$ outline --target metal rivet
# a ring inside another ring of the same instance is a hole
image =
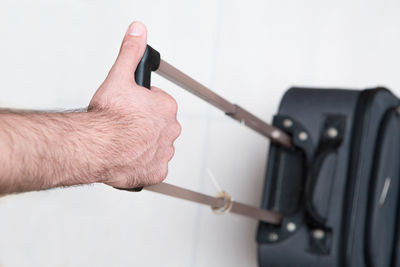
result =
[[[271,232],[268,236],[269,240],[272,241],[277,241],[278,239],[279,238],[277,233],[273,232]]]
[[[279,131],[275,130],[273,131],[272,131],[271,135],[274,139],[278,139],[280,136],[281,135]]]
[[[337,128],[332,127],[328,128],[328,129],[326,133],[327,133],[328,137],[332,138],[336,138],[338,135],[338,130],[336,129]]]
[[[283,122],[283,126],[287,128],[289,128],[293,126],[293,121],[289,119],[284,119]]]
[[[305,132],[303,131],[299,133],[298,138],[302,141],[304,141],[308,139],[308,134]]]
[[[286,227],[287,231],[292,232],[296,231],[297,226],[296,225],[296,224],[292,222],[288,222],[290,223],[287,223]]]
[[[323,239],[325,236],[325,232],[323,230],[319,229],[315,229],[314,231],[313,229],[312,236],[316,239]]]

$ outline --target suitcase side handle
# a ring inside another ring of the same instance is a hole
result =
[[[345,130],[346,122],[346,116],[339,114],[325,114],[325,120],[321,132],[318,146],[315,153],[313,160],[309,166],[308,175],[305,187],[305,205],[311,224],[317,227],[324,227],[326,223],[326,219],[328,211],[327,208],[329,204],[331,186],[330,181],[333,179],[329,176],[334,173],[335,164],[336,164],[337,151],[342,142]],[[315,190],[318,186],[319,190]]]

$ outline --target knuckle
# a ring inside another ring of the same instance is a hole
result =
[[[168,113],[171,113],[175,117],[178,109],[178,105],[175,99],[171,96],[167,94],[166,94],[165,107]]]
[[[174,122],[170,124],[168,132],[168,137],[167,135],[168,140],[172,140],[173,141],[181,134],[182,128],[179,122]]]
[[[157,93],[161,92],[162,90],[159,88],[155,86],[151,86],[150,92]]]
[[[175,153],[175,149],[174,146],[171,146],[167,154],[168,160],[169,161],[172,159]]]
[[[172,111],[174,115],[176,115],[178,110],[178,106],[177,101],[173,98],[171,97],[170,105],[171,111]]]
[[[176,129],[175,132],[175,136],[177,137],[181,134],[182,128],[181,124],[178,122],[177,121],[175,128]]]

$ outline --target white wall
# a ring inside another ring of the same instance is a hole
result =
[[[86,106],[98,86],[103,80],[117,54],[122,36],[131,20],[141,20],[147,24],[149,31],[149,43],[161,52],[163,58],[213,89],[218,93],[269,121],[277,108],[281,96],[290,85],[300,85],[360,88],[384,84],[400,95],[400,52],[400,1],[317,1],[185,1],[81,0],[55,1],[3,0],[0,5],[0,106],[7,107],[50,109],[66,109]],[[102,185],[58,189],[10,196],[0,199],[0,266],[231,266],[257,266],[255,237],[256,221],[235,215],[215,216],[209,208],[148,192],[134,193],[124,192]],[[179,119],[183,127],[182,135],[176,144],[176,156],[170,164],[170,173],[167,182],[210,194],[215,191],[205,172],[207,167],[211,168],[222,186],[237,200],[256,205],[260,203],[268,141],[226,117],[219,111],[160,77],[155,77],[153,84],[165,89],[176,98],[179,104]]]

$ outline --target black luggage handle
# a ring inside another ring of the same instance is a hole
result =
[[[308,168],[308,173],[305,186],[305,205],[308,215],[309,223],[313,224],[316,227],[324,227],[326,220],[326,210],[324,211],[320,206],[319,208],[315,205],[321,204],[313,202],[313,198],[315,193],[315,188],[321,178],[321,172],[323,168],[328,162],[327,160],[330,155],[336,154],[337,150],[342,142],[345,130],[346,122],[345,116],[338,114],[326,114],[324,123],[321,132],[318,146],[317,147],[312,161]],[[325,199],[329,199],[327,195]]]
[[[138,65],[136,70],[135,73],[135,80],[138,85],[145,87],[150,90],[151,84],[151,73],[152,71],[156,71],[159,67],[160,63],[160,53],[151,47],[152,46],[147,45],[146,49],[142,58]]]

